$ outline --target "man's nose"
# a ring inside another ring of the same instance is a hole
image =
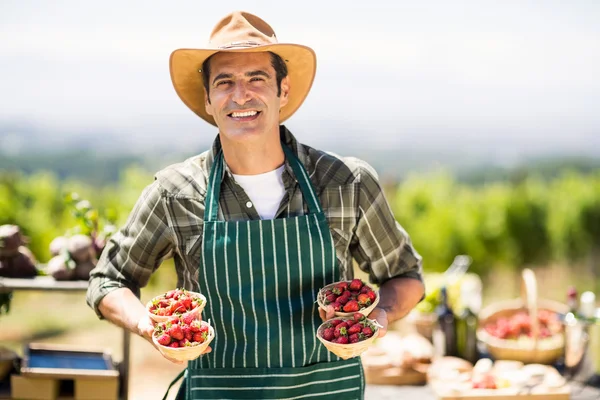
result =
[[[250,93],[247,89],[245,82],[236,82],[232,96],[232,100],[237,104],[240,105],[244,105],[249,99],[250,101]]]

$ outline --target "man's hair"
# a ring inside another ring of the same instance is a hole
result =
[[[271,58],[271,64],[274,69],[276,73],[276,78],[278,90],[277,94],[278,98],[281,94],[281,81],[288,75],[288,71],[287,66],[284,60],[278,55],[274,53],[269,51]],[[211,57],[207,58],[202,65],[202,75],[204,87],[208,97],[209,97],[209,92],[210,84],[209,80],[210,76],[210,61]],[[211,99],[208,99],[209,104]]]

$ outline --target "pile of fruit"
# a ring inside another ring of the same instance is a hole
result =
[[[320,336],[325,340],[333,343],[342,344],[355,344],[370,338],[377,332],[377,326],[365,316],[357,311],[351,318],[335,318],[324,323],[319,329]]]
[[[155,318],[158,317],[162,317],[179,316],[183,314],[191,312],[195,314],[203,308],[207,300],[200,294],[178,288],[167,292],[152,299],[147,305],[147,309],[153,319],[162,322],[167,318]]]
[[[209,324],[204,324],[198,319],[196,314],[190,313],[186,313],[181,316],[173,316],[166,322],[156,323],[153,334],[157,343],[163,346],[174,348],[197,346],[206,342],[209,337]]]
[[[532,337],[531,322],[531,318],[529,314],[523,311],[506,318],[498,318],[497,320],[487,323],[484,327],[486,332],[495,337],[502,339],[518,339],[522,337]],[[538,310],[537,316],[539,325],[539,338],[548,338],[553,336],[562,332],[562,325],[557,314],[548,310]]]
[[[361,279],[354,279],[351,281],[344,281],[329,285],[322,289],[319,293],[320,302],[324,305],[331,305],[336,312],[351,313],[366,309],[374,303],[377,298],[377,294],[370,286],[365,284]]]

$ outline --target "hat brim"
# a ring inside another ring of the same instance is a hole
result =
[[[204,61],[209,57],[218,52],[272,52],[279,55],[287,64],[290,83],[290,91],[288,97],[288,102],[280,111],[280,123],[288,119],[303,103],[309,92],[313,83],[316,71],[316,55],[310,47],[294,44],[278,43],[274,44],[243,48],[221,50],[217,49],[177,49],[170,56],[170,74],[176,92],[185,105],[207,122],[216,126],[213,117],[206,112],[205,103],[205,90],[200,70]]]

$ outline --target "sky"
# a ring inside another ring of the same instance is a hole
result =
[[[177,48],[203,48],[215,23],[232,10],[244,10],[260,16],[273,27],[280,42],[300,43],[312,47],[317,55],[318,72],[311,92],[301,108],[286,124],[299,138],[316,145],[342,139],[357,142],[368,140],[372,146],[422,146],[445,149],[463,146],[503,146],[523,149],[534,148],[584,152],[600,145],[600,1],[505,0],[501,1],[329,1],[304,0],[300,2],[266,1],[124,1],[106,0],[101,2],[4,0],[0,1],[0,122],[24,123],[69,136],[103,131],[158,143],[194,143],[214,136],[216,130],[198,118],[179,100],[170,82],[168,63],[170,53]],[[0,131],[0,139],[10,137],[11,131]]]

